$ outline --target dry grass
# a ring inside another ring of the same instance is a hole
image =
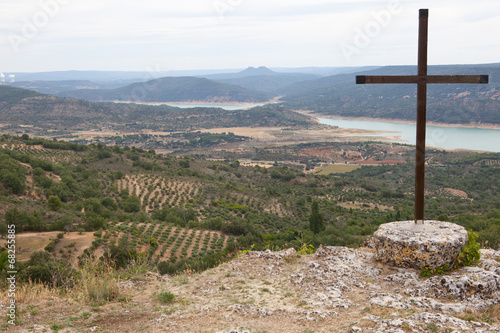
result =
[[[468,311],[460,314],[459,317],[463,319],[468,321],[472,320],[473,321],[491,323],[500,321],[500,304],[496,304],[487,308],[474,312]]]
[[[85,249],[90,248],[96,236],[93,236],[93,232],[84,232],[80,234],[79,232],[72,232],[68,234],[65,234],[63,238],[55,245],[54,252],[57,258],[63,258],[63,254],[59,251],[63,250],[66,259],[72,263],[75,268],[78,256],[82,255]]]
[[[30,282],[24,283],[18,283],[16,290],[16,302],[19,304],[31,304],[35,303],[39,304],[48,301],[52,300],[58,297],[61,293],[61,289],[50,288],[46,285],[38,283]],[[8,304],[11,298],[7,298],[8,290],[5,290],[1,295],[1,300],[3,304]]]
[[[114,300],[120,295],[119,280],[115,277],[115,272],[111,264],[106,262],[88,262],[80,268],[81,279],[77,286],[72,292],[75,293],[75,297],[83,303],[101,303]]]
[[[356,201],[354,202],[342,202],[338,203],[338,205],[344,208],[348,209],[352,208],[353,209],[362,209],[360,210],[367,209],[374,209],[376,208],[382,211],[395,211],[394,207],[390,207],[385,205],[381,205],[367,202],[360,202]]]
[[[341,173],[347,173],[355,170],[360,168],[360,166],[358,165],[327,165],[329,166],[319,168],[313,172],[320,175],[336,174]]]
[[[50,240],[55,239],[60,232],[56,231],[54,232],[30,233],[20,233],[16,235],[16,246],[18,251],[21,251],[16,256],[16,261],[25,261],[29,260],[31,254],[36,251],[43,251],[45,247],[49,244]],[[5,239],[0,240],[0,246],[5,246],[7,242],[6,238]]]
[[[300,333],[307,332],[348,332],[353,325],[365,331],[387,331],[387,321],[396,318],[407,320],[410,315],[428,310],[419,308],[403,310],[369,305],[370,296],[366,289],[355,288],[345,294],[354,304],[347,309],[335,308],[335,313],[313,321],[305,321],[305,313],[332,311],[330,307],[322,306],[317,307],[301,301],[305,295],[303,290],[289,278],[291,274],[307,269],[309,262],[319,260],[314,255],[292,256],[275,261],[264,257],[258,258],[254,255],[241,255],[236,259],[204,272],[196,273],[189,269],[166,280],[145,276],[140,282],[131,280],[118,295],[118,286],[122,278],[106,263],[86,264],[79,285],[71,291],[55,291],[39,285],[27,284],[20,291],[19,331],[51,332],[56,325],[63,327],[65,332],[80,332],[92,330],[102,332],[213,332],[241,328],[253,332]],[[500,303],[487,309],[471,313],[463,313],[461,318],[490,324],[497,330],[500,317]],[[415,331],[406,321],[399,327],[400,331],[409,332],[445,331],[433,322],[418,321]],[[385,275],[396,273],[381,263],[373,263]],[[382,285],[384,289],[376,291],[390,293],[398,286]],[[274,311],[271,315],[260,315],[268,310]],[[275,269],[269,270],[270,264]]]

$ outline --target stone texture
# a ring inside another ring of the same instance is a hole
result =
[[[371,244],[376,251],[376,260],[399,267],[420,269],[423,267],[433,268],[442,266],[447,264],[451,266],[454,262],[463,247],[467,242],[467,231],[461,226],[452,223],[428,220],[423,224],[416,224],[412,221],[394,222],[381,225],[372,238]]]

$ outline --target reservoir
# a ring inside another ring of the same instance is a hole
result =
[[[463,127],[453,127],[428,125],[426,128],[426,146],[447,149],[458,149],[477,150],[491,152],[500,152],[500,129],[469,128]],[[416,137],[416,125],[403,123],[380,121],[326,118],[316,117],[322,125],[323,124],[345,128],[379,131],[380,133],[371,135],[376,141],[378,137],[395,137],[394,142],[410,144],[415,145]],[[154,103],[154,105],[168,105],[183,108],[205,107],[206,108],[221,108],[227,110],[236,110],[247,109],[266,104],[218,104],[170,103]]]
[[[426,146],[431,147],[437,147],[445,149],[460,149],[477,150],[493,152],[500,152],[500,130],[494,129],[432,126],[428,125],[426,128]],[[337,119],[316,117],[322,125],[323,124],[345,128],[382,131],[382,133],[373,135],[375,141],[377,136],[382,137],[393,136],[397,138],[394,142],[413,144],[414,146],[416,139],[416,124],[397,123],[380,121]]]
[[[177,103],[165,102],[167,103],[163,103],[153,104],[156,105],[163,105],[161,104],[182,108],[194,108],[198,107],[209,108],[221,108],[227,110],[236,110],[249,109],[254,107],[261,106],[265,105],[265,103],[261,104],[221,104],[217,103],[211,104],[207,104],[185,103]]]

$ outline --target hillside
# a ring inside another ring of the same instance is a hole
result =
[[[12,137],[5,135],[1,137],[0,166],[1,173],[0,184],[2,207],[0,218],[11,219],[5,211],[16,208],[28,215],[14,223],[20,223],[18,231],[41,231],[62,230],[68,224],[94,231],[102,227],[108,230],[101,237],[105,240],[119,238],[123,232],[134,236],[128,240],[135,246],[148,244],[152,236],[160,247],[152,251],[158,256],[163,245],[172,246],[184,227],[190,226],[178,247],[189,239],[189,244],[203,235],[195,230],[214,230],[237,236],[240,246],[273,244],[279,247],[288,244],[300,245],[296,238],[302,233],[305,240],[315,245],[358,245],[382,223],[398,219],[411,220],[413,212],[413,165],[407,162],[413,154],[411,148],[401,149],[396,145],[376,143],[368,144],[352,143],[288,146],[281,148],[259,149],[261,158],[277,159],[278,154],[298,155],[297,159],[304,159],[307,151],[326,152],[343,156],[347,162],[362,154],[367,160],[400,158],[400,163],[392,165],[366,166],[323,175],[307,174],[297,165],[276,162],[274,167],[244,166],[238,161],[224,162],[186,157],[158,156],[154,151],[115,145],[109,148],[101,144],[85,145],[49,140]],[[499,156],[495,154],[451,153],[429,150],[428,156],[433,161],[427,168],[427,192],[433,196],[427,199],[426,216],[430,219],[446,218],[479,232],[480,240],[496,248],[500,245],[497,228],[500,181],[497,176]],[[308,219],[312,201],[318,201],[327,228],[317,235],[309,234]],[[47,202],[51,195],[61,199],[61,206],[51,212]],[[228,140],[224,140],[210,149],[216,151],[228,147]],[[178,137],[180,143],[187,138]]]
[[[182,109],[165,105],[159,106],[152,106],[123,103],[100,103],[43,95],[33,91],[5,86],[0,86],[0,112],[1,122],[11,127],[20,126],[35,126],[35,133],[45,133],[55,130],[59,132],[94,129],[104,127],[116,130],[139,130],[143,129],[168,131],[191,130],[219,127],[252,126],[301,126],[311,124],[311,120],[307,117],[276,106],[267,106],[255,108],[248,110],[225,110],[217,108],[202,108]]]
[[[205,75],[203,77],[211,80],[218,81],[216,80],[234,79],[257,76],[268,76],[279,75],[278,73],[264,66],[261,66],[257,68],[253,67],[249,67],[241,71],[235,72],[221,73]]]
[[[84,89],[59,93],[58,96],[63,97],[69,97],[95,101],[123,101],[146,102],[186,102],[193,101],[211,103],[250,103],[265,102],[269,100],[269,96],[261,92],[254,91],[237,86],[212,81],[204,78],[186,77],[166,77],[141,83],[137,83],[121,88],[105,90],[88,90]]]
[[[34,91],[6,86],[4,85],[0,85],[0,102],[3,105],[13,105],[21,101],[26,98],[38,97],[42,95]]]
[[[251,67],[237,73],[218,74],[208,75],[204,77],[222,83],[240,86],[249,89],[266,93],[272,96],[278,96],[280,90],[294,83],[320,78],[321,76],[319,75],[303,73],[285,72],[276,72],[266,67],[262,66],[257,68]]]
[[[352,326],[367,328],[412,327],[417,331],[454,327],[460,330],[480,328],[488,332],[498,327],[498,253],[490,251],[478,267],[465,268],[428,279],[417,278],[418,271],[393,269],[373,262],[371,250],[357,249],[382,223],[398,220],[411,220],[413,216],[413,151],[412,147],[380,143],[334,143],[289,145],[255,149],[260,158],[276,159],[273,167],[245,166],[233,157],[242,150],[230,144],[245,139],[227,133],[220,136],[203,136],[198,137],[170,136],[170,140],[197,146],[213,144],[210,150],[234,154],[225,161],[171,155],[161,156],[154,151],[128,146],[118,142],[85,145],[61,141],[5,135],[0,136],[0,235],[6,236],[9,224],[16,227],[16,268],[19,329],[25,330],[49,328],[56,331],[87,329],[110,331],[178,332],[197,329],[255,331],[272,328],[278,332],[303,332],[305,328],[322,331],[336,324],[340,333]],[[500,200],[500,155],[428,150],[426,218],[455,222],[478,233],[480,243],[496,249],[500,247]],[[380,161],[382,165],[351,168],[326,169],[323,175],[308,173],[288,159],[312,160],[309,154],[339,158],[347,161]],[[323,218],[316,230],[310,222],[314,206]],[[244,255],[245,250],[286,249],[295,248],[284,252],[251,252]],[[316,249],[316,256],[296,256],[294,251],[309,252]],[[7,281],[5,265],[0,265],[0,281]],[[8,259],[5,248],[0,248],[0,264]],[[7,301],[5,292],[0,301]],[[134,140],[124,135],[123,140]]]
[[[294,84],[281,90],[286,107],[310,110],[322,114],[350,117],[364,117],[409,120],[415,120],[416,90],[416,85],[355,85],[355,75],[407,75],[416,73],[416,68],[411,66],[390,66],[352,74],[343,74]],[[487,85],[447,85],[435,84],[428,87],[427,121],[455,124],[484,123],[499,124],[500,118],[497,113],[500,106],[500,65],[495,63],[490,65],[469,65],[429,66],[429,74],[441,75],[454,74],[488,74],[491,82]]]
[[[318,78],[319,76],[314,75],[286,73],[281,74],[277,73],[274,75],[267,75],[249,76],[241,78],[226,79],[218,80],[218,82],[241,86],[250,89],[267,93],[275,96],[279,95],[280,90],[292,84]]]
[[[62,97],[69,97],[92,101],[127,101],[159,103],[174,102],[229,103],[263,103],[269,101],[272,97],[281,96],[281,100],[287,109],[312,111],[319,114],[348,117],[362,117],[406,120],[415,121],[416,85],[355,85],[355,75],[397,75],[414,74],[417,69],[413,66],[390,66],[353,72],[360,69],[352,68],[337,69],[341,74],[325,77],[312,74],[277,72],[263,66],[258,68],[251,67],[239,72],[213,74],[202,77],[167,77],[146,82],[138,82],[112,89],[79,89],[87,86],[91,88],[123,85],[126,81],[101,83],[97,85],[87,81],[46,81],[22,82],[13,84],[43,92],[50,92]],[[485,65],[463,65],[429,66],[429,73],[438,75],[455,74],[486,74],[490,76],[490,83],[486,85],[430,85],[428,91],[428,104],[427,119],[431,122],[454,124],[500,124],[498,113],[500,106],[500,64],[487,64]],[[64,91],[71,87],[78,90]]]

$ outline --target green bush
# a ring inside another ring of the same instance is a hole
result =
[[[137,212],[139,212],[141,207],[140,200],[137,196],[131,195],[121,201],[121,205],[124,211],[128,213]]]
[[[175,302],[176,301],[176,297],[173,293],[166,291],[164,291],[158,295],[158,299],[161,303],[166,304],[171,304]]]
[[[468,240],[466,245],[462,249],[456,261],[455,267],[466,266],[471,266],[479,262],[480,258],[480,244],[476,242],[478,235],[474,232],[470,230],[468,232]]]
[[[462,249],[455,261],[454,265],[451,266],[447,264],[441,267],[437,267],[433,269],[427,267],[423,267],[420,274],[421,277],[429,277],[436,274],[442,275],[448,271],[451,270],[457,269],[461,267],[474,265],[478,263],[480,259],[480,251],[481,245],[476,242],[478,235],[470,229],[468,232],[468,240],[466,245]]]
[[[54,195],[50,195],[48,200],[47,203],[48,208],[53,211],[57,211],[61,208],[62,204],[60,198]]]

